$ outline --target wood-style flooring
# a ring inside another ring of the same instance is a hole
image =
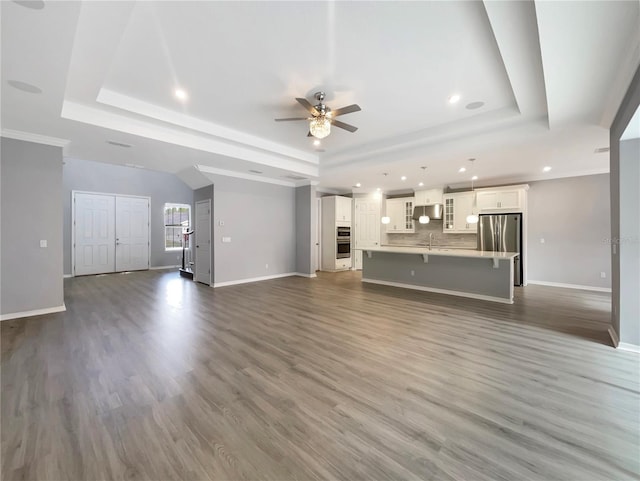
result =
[[[606,333],[610,299],[606,294],[538,286],[518,287],[514,306],[361,283],[359,272],[321,273],[317,279],[289,278],[214,289],[189,281],[168,270],[67,279],[65,283],[66,313],[1,322],[1,405],[2,480],[318,480],[623,480],[640,478],[640,388],[638,355],[612,349]]]

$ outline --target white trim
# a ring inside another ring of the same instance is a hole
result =
[[[159,266],[149,267],[149,270],[158,270],[173,269],[181,267],[180,265],[167,265],[163,266]]]
[[[75,276],[72,274],[64,274],[63,276],[63,280],[65,278],[71,278]]]
[[[502,303],[507,304],[513,304],[513,299],[497,297],[465,292],[421,286],[373,279],[362,278],[362,282],[366,282],[370,283],[416,290],[438,293],[452,295],[456,296]]]
[[[566,288],[593,291],[602,292],[606,292],[611,293],[611,288],[598,287],[592,286],[579,285],[562,283],[543,281],[532,280],[528,280],[528,284],[540,285],[545,286]]]
[[[619,343],[617,347],[619,349],[623,351],[626,351],[635,353],[640,354],[640,346],[634,345],[635,344],[623,343]]]
[[[295,182],[286,181],[269,177],[265,177],[260,175],[215,168],[203,165],[196,165],[195,167],[201,172],[207,174],[211,174],[244,179],[259,182],[268,183],[290,187],[297,187]]]
[[[265,276],[228,281],[216,283],[213,284],[212,287],[222,287],[235,285],[255,282],[287,277],[295,276],[299,274],[293,272],[278,274],[269,276]]]
[[[615,331],[611,325],[608,329],[608,333],[613,343],[614,347],[614,348],[618,348],[619,344],[620,344],[619,339],[616,332]]]
[[[297,272],[293,275],[308,278],[317,278],[317,276],[315,273],[311,274],[301,273]]]
[[[71,142],[69,140],[47,136],[33,133],[8,129],[2,129],[1,136],[12,139],[25,141],[64,148]]]
[[[43,315],[53,313],[62,312],[66,311],[66,306],[64,303],[60,306],[33,310],[29,311],[25,311],[6,314],[0,315],[0,321],[2,321],[20,318],[35,316]]]

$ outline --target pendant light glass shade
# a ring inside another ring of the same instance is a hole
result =
[[[466,222],[470,224],[473,224],[478,223],[479,219],[478,215],[472,213],[466,217]]]
[[[383,216],[381,219],[382,224],[386,224],[385,225],[390,223],[390,217],[388,216]]]
[[[326,137],[330,134],[331,123],[329,119],[324,116],[318,116],[311,120],[309,128],[311,135],[318,139],[322,139]]]
[[[423,215],[419,217],[419,223],[422,224],[428,224],[430,221],[430,217],[425,215]]]

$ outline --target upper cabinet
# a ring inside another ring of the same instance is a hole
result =
[[[444,209],[443,224],[443,233],[477,233],[477,224],[471,224],[466,221],[467,216],[473,213],[473,206],[475,193],[471,192],[461,192],[463,193],[443,194]]]
[[[428,190],[415,191],[414,199],[415,199],[414,205],[418,206],[422,205],[426,205],[439,204],[443,203],[443,189],[430,189]]]
[[[351,223],[352,217],[352,199],[347,197],[337,196],[322,197],[322,208],[325,213],[324,215],[334,216],[335,222],[346,223]]]
[[[485,211],[504,211],[519,212],[523,210],[526,191],[524,188],[519,188],[515,189],[476,191],[477,199],[477,207],[481,214]]]
[[[407,197],[405,198],[401,198],[387,199],[386,204],[386,216],[390,217],[390,223],[386,225],[386,233],[411,233],[415,232],[414,222],[412,218],[415,201],[414,197]]]

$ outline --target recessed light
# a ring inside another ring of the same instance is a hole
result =
[[[180,100],[186,100],[188,96],[186,91],[180,88],[176,88],[174,92],[175,96]]]
[[[406,181],[407,177],[405,176],[401,176],[401,180],[404,181]]]
[[[484,102],[480,101],[477,101],[467,104],[465,108],[469,110],[473,110],[478,109],[484,106],[485,104]]]
[[[466,172],[466,168],[465,167],[461,167],[458,171],[460,173]]]
[[[424,186],[424,183],[423,182],[419,182],[418,186],[420,187]]]
[[[461,96],[458,94],[454,94],[450,96],[448,100],[450,104],[452,104],[456,103],[460,100]]]
[[[544,171],[542,172],[548,172],[553,168],[549,166],[545,166],[542,170]]]
[[[24,82],[17,80],[8,80],[7,83],[13,87],[17,89],[25,92],[35,94],[39,94],[43,91],[38,87],[34,85]]]
[[[359,182],[354,185],[357,187],[361,187],[361,182],[360,184]]]
[[[316,146],[320,146],[321,142],[321,141],[317,139],[313,141],[313,145]]]
[[[15,3],[21,6],[32,9],[40,10],[44,8],[45,4],[43,0],[14,0],[14,4]]]
[[[379,186],[376,190],[377,192],[381,192],[381,188]]]
[[[473,175],[475,176],[472,176],[471,180],[476,181],[474,180],[478,180],[478,176],[477,175]]]

